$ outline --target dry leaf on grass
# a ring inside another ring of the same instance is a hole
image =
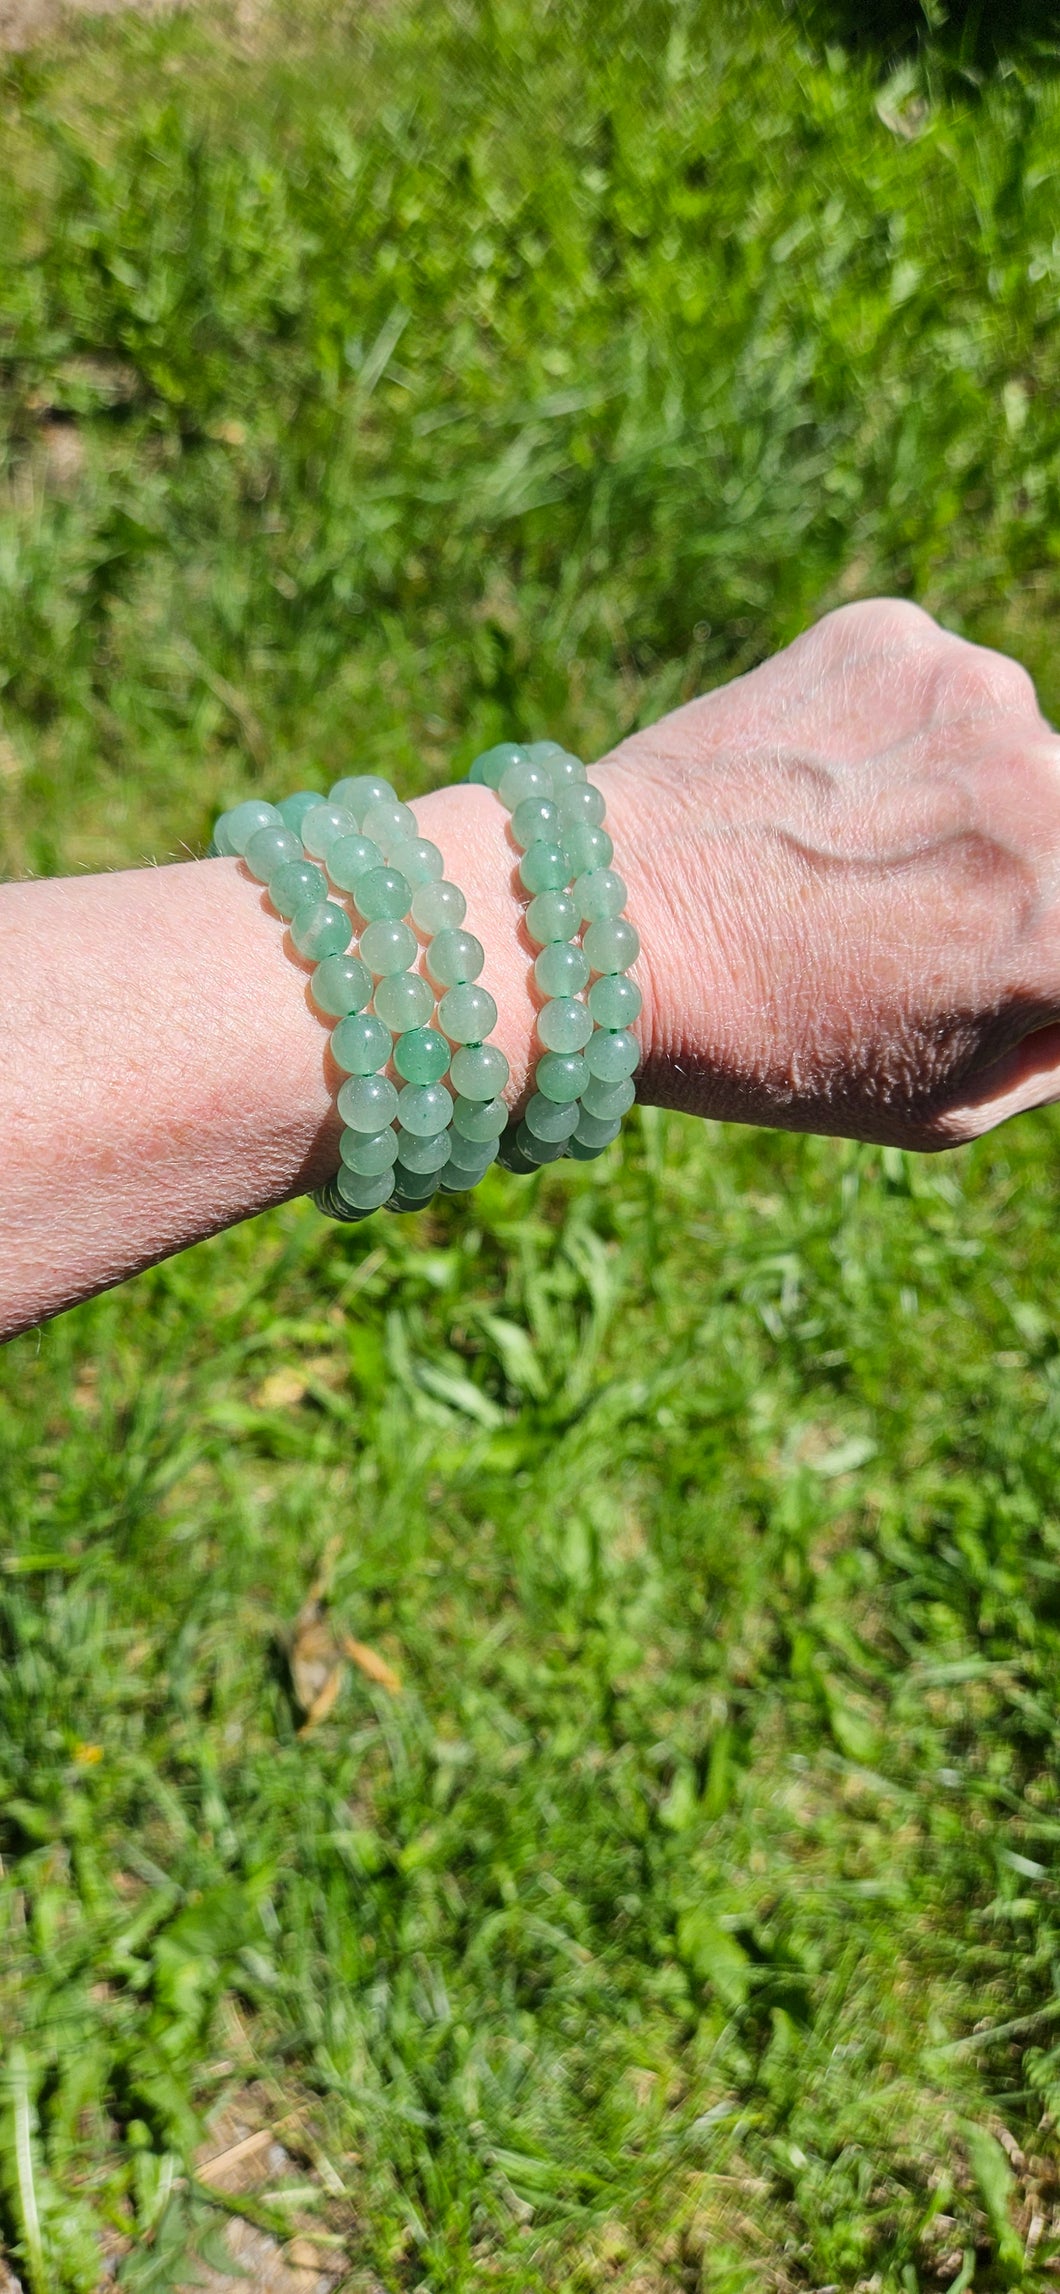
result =
[[[393,1695],[401,1694],[402,1681],[392,1666],[376,1650],[347,1634],[337,1635],[322,1604],[312,1596],[304,1605],[295,1624],[287,1653],[294,1696],[304,1717],[298,1734],[305,1736],[321,1724],[333,1709],[345,1676],[347,1659],[370,1680]]]
[[[344,1636],[343,1647],[345,1652],[356,1666],[372,1681],[395,1695],[402,1692],[402,1684],[400,1677],[387,1661],[375,1649],[348,1636]]]

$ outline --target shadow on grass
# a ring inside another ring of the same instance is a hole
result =
[[[1006,63],[1029,61],[1039,65],[1060,66],[1060,0],[802,0],[802,12],[815,33],[862,53],[877,54],[885,69],[927,48],[941,63],[976,76]]]

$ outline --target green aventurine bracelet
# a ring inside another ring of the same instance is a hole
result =
[[[314,1195],[320,1209],[341,1220],[358,1220],[385,1204],[395,1210],[419,1209],[441,1183],[449,1192],[471,1188],[494,1159],[506,1112],[499,1096],[509,1076],[504,1054],[484,1040],[496,1022],[496,1003],[476,982],[485,960],[480,942],[461,928],[467,907],[459,888],[444,881],[441,851],[418,833],[414,814],[397,800],[389,784],[371,775],[340,779],[327,797],[303,790],[275,807],[254,800],[219,818],[210,851],[239,854],[288,923],[295,948],[316,963],[310,990],[319,1009],[335,1021],[331,1051],[346,1079],[336,1101],[343,1120],[339,1171]],[[409,915],[427,940],[426,964],[438,993],[439,1030],[428,1024],[435,1012],[435,990],[412,968],[420,944],[405,918]],[[351,895],[362,922],[358,955],[349,953],[354,928],[345,907],[329,897],[331,887]],[[392,1063],[397,1082],[382,1070]]]
[[[627,975],[639,952],[639,936],[624,915],[627,886],[611,866],[613,845],[604,827],[605,803],[601,792],[588,781],[584,764],[555,742],[502,743],[474,759],[468,779],[494,788],[509,811],[512,838],[522,855],[517,871],[530,900],[525,912],[526,931],[538,951],[533,968],[534,983],[543,998],[535,1028],[543,1051],[534,1071],[534,1090],[521,1121],[510,1126],[499,1158],[508,1170],[528,1171],[565,1154],[590,1160],[611,1145],[636,1094],[632,1078],[641,1053],[630,1028],[642,1009],[640,989]]]

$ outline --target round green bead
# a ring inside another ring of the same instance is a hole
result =
[[[414,923],[420,931],[432,935],[437,935],[444,929],[461,926],[466,915],[466,900],[458,887],[444,880],[417,886],[412,897],[411,912]]]
[[[395,793],[388,781],[378,776],[367,775],[341,777],[329,790],[329,800],[344,807],[351,812],[357,825],[361,824],[364,814],[370,805],[388,800],[395,801]]]
[[[431,977],[442,987],[452,987],[472,982],[478,978],[484,966],[485,956],[482,944],[473,934],[457,929],[445,928],[432,938],[426,951],[426,964]]]
[[[508,765],[498,785],[498,792],[503,802],[511,812],[522,802],[531,797],[552,799],[552,780],[547,766],[524,756]]]
[[[396,840],[389,848],[389,863],[400,872],[413,887],[441,880],[444,872],[443,856],[439,848],[428,839],[415,836]]]
[[[586,768],[583,761],[568,751],[562,751],[549,757],[549,769],[557,797],[563,787],[584,783],[586,779]]]
[[[539,762],[546,762],[565,753],[562,744],[552,739],[540,739],[524,745],[524,754]]]
[[[474,759],[467,776],[470,782],[486,785],[496,790],[504,774],[512,764],[525,758],[526,752],[518,743],[501,743],[480,754]]]
[[[383,855],[379,847],[370,839],[356,831],[337,838],[328,847],[326,858],[328,872],[334,885],[343,890],[354,892],[359,882],[370,872],[383,869]]]
[[[624,917],[613,917],[589,925],[583,936],[583,948],[595,972],[603,974],[612,974],[626,971],[636,960],[640,950],[639,937],[633,925]]]
[[[515,1146],[531,1166],[536,1166],[559,1159],[565,1152],[565,1141],[544,1141],[531,1132],[525,1122],[520,1122],[513,1137]]]
[[[410,807],[391,797],[370,805],[363,814],[361,825],[364,833],[382,846],[386,852],[395,841],[417,836],[417,819]]]
[[[620,1119],[606,1119],[597,1117],[583,1109],[580,1115],[575,1135],[580,1145],[591,1147],[599,1151],[605,1149],[619,1134],[621,1127]]]
[[[578,904],[582,918],[589,923],[619,916],[627,902],[627,887],[617,872],[608,868],[599,868],[579,875],[573,886],[573,896]]]
[[[370,1211],[381,1207],[392,1191],[392,1175],[389,1168],[377,1174],[365,1174],[355,1171],[346,1164],[342,1164],[335,1178],[334,1184],[338,1194],[355,1208]]]
[[[297,910],[289,925],[292,941],[301,954],[317,962],[328,956],[342,954],[349,945],[352,935],[351,921],[345,911],[337,903],[325,901]]]
[[[286,864],[304,859],[300,840],[279,822],[256,829],[246,841],[242,856],[247,867],[258,882],[265,884]]]
[[[563,823],[602,826],[606,810],[605,800],[601,791],[587,781],[574,781],[558,789],[556,799]]]
[[[485,1101],[476,1101],[457,1096],[454,1104],[451,1130],[470,1146],[483,1145],[500,1137],[506,1126],[509,1115],[504,1100],[498,1097]]]
[[[559,809],[552,800],[544,797],[528,797],[516,806],[511,817],[511,830],[516,843],[523,852],[538,840],[558,841],[560,818]]]
[[[403,1168],[418,1173],[436,1172],[448,1161],[450,1149],[450,1135],[447,1129],[425,1136],[418,1135],[401,1126],[396,1133],[399,1149],[399,1158]]]
[[[376,1075],[350,1077],[337,1094],[337,1109],[344,1124],[359,1132],[376,1133],[393,1121],[397,1113],[398,1095],[396,1088],[387,1077]]]
[[[597,1146],[590,1146],[581,1142],[575,1133],[567,1144],[567,1153],[572,1160],[587,1162],[598,1158],[604,1149]]]
[[[484,1144],[478,1153],[469,1146],[467,1154],[457,1155],[454,1149],[440,1174],[440,1183],[447,1192],[467,1191],[476,1186],[497,1157],[499,1141],[494,1140]]]
[[[491,1033],[497,1022],[497,1007],[490,993],[476,985],[462,984],[450,988],[441,998],[438,1009],[439,1024],[454,1043],[479,1045]]]
[[[635,1086],[631,1076],[614,1083],[607,1083],[595,1077],[590,1077],[581,1096],[583,1110],[587,1113],[608,1120],[620,1119],[634,1103],[636,1095]]]
[[[643,997],[637,984],[622,973],[598,977],[590,989],[587,999],[589,1009],[598,1026],[608,1029],[617,1029],[630,1026],[640,1015],[643,1004]]]
[[[320,791],[301,790],[283,799],[276,808],[284,824],[301,839],[302,824],[307,813],[323,801]]]
[[[411,888],[406,878],[398,871],[386,866],[378,866],[368,870],[358,881],[355,894],[358,911],[367,922],[400,920],[407,915],[411,901]]]
[[[453,1055],[450,1072],[450,1081],[454,1090],[464,1098],[478,1102],[491,1100],[502,1092],[509,1079],[510,1069],[506,1056],[497,1046],[483,1042],[462,1046]]]
[[[416,1172],[399,1160],[394,1169],[394,1195],[402,1199],[398,1207],[418,1209],[436,1192],[437,1176],[434,1172],[422,1173]]]
[[[322,800],[316,806],[306,812],[303,819],[300,834],[306,851],[318,857],[325,857],[331,844],[339,839],[355,832],[358,824],[348,808]]]
[[[227,825],[230,816],[227,812],[223,812],[215,819],[206,857],[235,856],[235,846],[229,842]]]
[[[563,840],[575,876],[609,866],[613,856],[613,842],[605,829],[586,823],[564,823]]]
[[[640,1062],[640,1049],[636,1039],[628,1030],[611,1031],[596,1029],[585,1050],[586,1063],[592,1075],[602,1081],[613,1083],[632,1075]]]
[[[223,824],[225,846],[230,854],[243,854],[248,840],[259,830],[267,826],[284,826],[278,808],[262,800],[253,799],[244,801],[220,817]]]
[[[278,914],[285,919],[292,918],[298,908],[324,901],[328,898],[328,884],[324,873],[313,864],[304,860],[291,860],[283,863],[268,882],[269,897]]]
[[[363,959],[376,977],[407,971],[417,952],[416,937],[407,925],[397,920],[380,920],[369,923],[361,934],[360,951]]]
[[[360,1076],[371,1075],[384,1066],[390,1057],[393,1046],[389,1030],[373,1014],[363,1013],[342,1019],[332,1033],[330,1041],[331,1049],[337,1065],[349,1075]]]
[[[441,1083],[419,1085],[407,1083],[398,1095],[398,1115],[401,1127],[419,1137],[432,1136],[448,1127],[451,1120],[453,1102],[450,1094]]]
[[[559,1103],[538,1092],[534,1092],[526,1108],[523,1120],[536,1139],[552,1142],[566,1140],[578,1126],[581,1112],[579,1102]]]
[[[567,941],[556,941],[544,946],[534,961],[533,974],[535,983],[542,993],[549,997],[577,994],[589,981],[591,968],[579,943]]]
[[[519,877],[525,889],[533,895],[565,889],[570,875],[570,865],[565,848],[560,844],[547,842],[542,839],[531,844],[524,853],[518,868]]]
[[[367,969],[356,956],[344,954],[326,957],[314,971],[310,985],[313,999],[319,1010],[328,1015],[341,1018],[363,1009],[372,998],[372,979]]]
[[[593,1022],[586,1005],[575,998],[558,998],[547,1003],[537,1015],[536,1025],[539,1038],[547,1050],[568,1054],[581,1051],[589,1042],[593,1034]]]
[[[433,1028],[423,1026],[408,1030],[400,1036],[394,1048],[394,1065],[403,1078],[415,1084],[427,1084],[437,1082],[448,1072],[451,1054],[449,1045],[443,1036]]]
[[[401,1034],[425,1025],[432,1018],[436,999],[431,987],[418,973],[406,970],[381,977],[375,989],[374,1007],[378,1015],[395,1034]]]
[[[497,1161],[502,1169],[520,1176],[533,1175],[539,1166],[536,1156],[532,1158],[524,1153],[518,1142],[518,1134],[525,1130],[521,1124],[510,1129],[499,1143]],[[526,1138],[534,1145],[531,1134],[525,1133]]]
[[[375,1175],[391,1168],[397,1156],[398,1148],[397,1134],[392,1125],[375,1132],[365,1133],[345,1128],[340,1137],[340,1155],[350,1168],[364,1175]]]
[[[530,938],[535,945],[543,946],[551,942],[572,939],[580,921],[575,903],[567,892],[551,890],[537,895],[530,902],[525,912],[525,925]]]
[[[578,1100],[590,1079],[584,1058],[579,1052],[565,1054],[550,1050],[538,1061],[534,1078],[536,1090],[554,1102],[563,1104]]]

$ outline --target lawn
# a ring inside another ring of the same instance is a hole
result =
[[[638,1113],[602,1164],[488,1178],[473,1203],[337,1231],[301,1202],[213,1240],[8,1346],[0,1364],[0,2254],[29,2294],[182,2287],[237,2217],[349,2293],[918,2294],[1055,2285],[1060,2262],[1060,1121],[1048,1112],[940,1160]],[[885,71],[765,0],[396,0],[396,6],[97,22],[52,51],[0,58],[0,821],[7,874],[173,861],[202,851],[218,805],[365,764],[423,790],[503,734],[557,733],[589,757],[687,694],[749,666],[836,601],[891,589],[1021,656],[1060,715],[1060,83],[1027,57],[980,77],[928,56]],[[277,2133],[266,2179],[223,2190],[203,2161],[235,2122]]]

